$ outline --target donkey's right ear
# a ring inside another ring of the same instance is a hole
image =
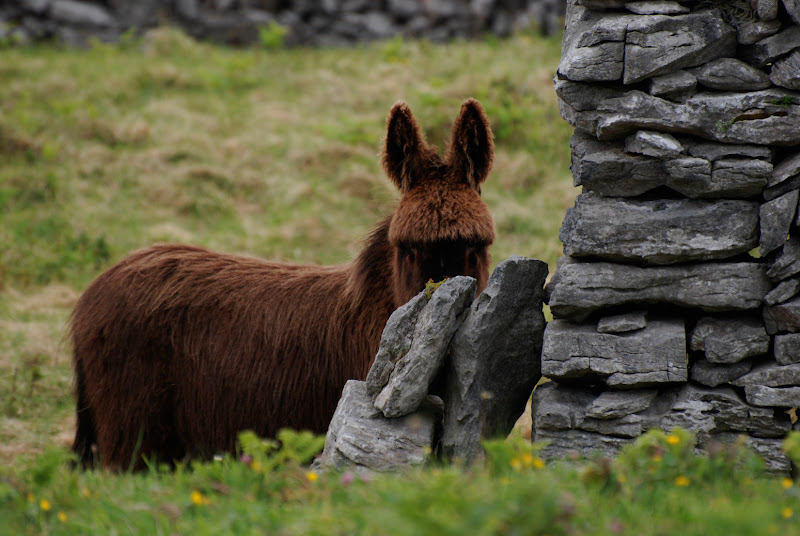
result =
[[[427,144],[421,131],[408,105],[404,102],[400,101],[392,107],[387,120],[387,132],[384,150],[382,156],[382,165],[388,176],[403,194],[413,186],[416,179],[423,171]]]

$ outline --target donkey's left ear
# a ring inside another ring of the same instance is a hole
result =
[[[477,100],[470,98],[463,102],[460,113],[453,125],[452,138],[447,155],[447,161],[457,174],[463,176],[471,187],[480,192],[480,185],[487,177],[492,167],[494,155],[494,148],[493,135],[486,112]]]

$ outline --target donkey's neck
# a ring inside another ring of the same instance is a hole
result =
[[[384,219],[367,238],[364,248],[352,264],[347,284],[351,303],[354,309],[358,311],[370,311],[366,314],[374,315],[379,312],[388,316],[394,309],[393,280],[393,251],[388,240],[388,231],[391,220],[391,216]]]

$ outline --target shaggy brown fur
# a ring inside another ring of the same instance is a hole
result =
[[[476,277],[480,291],[486,286],[490,262],[487,248],[494,240],[494,224],[478,192],[491,167],[494,149],[488,119],[478,101],[465,100],[453,129],[453,139],[444,160],[427,144],[408,106],[400,102],[389,112],[383,167],[403,194],[396,212],[377,227],[354,262],[330,267],[288,265],[223,254],[185,245],[158,245],[131,254],[97,278],[81,297],[71,317],[70,332],[74,353],[78,423],[73,447],[85,465],[93,464],[95,452],[103,466],[110,469],[143,468],[143,457],[170,462],[188,456],[205,456],[221,450],[233,451],[238,432],[248,428],[263,436],[272,436],[283,427],[325,432],[346,380],[365,378],[378,347],[383,327],[392,311],[422,290],[426,281],[461,274]]]

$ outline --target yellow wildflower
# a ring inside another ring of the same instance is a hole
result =
[[[791,488],[793,485],[793,481],[792,479],[787,477],[782,480],[782,487],[785,489]]]
[[[536,457],[533,461],[533,466],[537,469],[541,469],[545,467],[545,462],[540,458]]]
[[[781,511],[781,515],[784,519],[788,519],[792,517],[793,515],[793,511],[792,509],[788,507],[784,507]]]
[[[317,473],[313,471],[310,471],[306,473],[306,477],[308,481],[313,482],[317,481],[319,477]]]
[[[674,481],[675,485],[681,487],[686,487],[690,485],[690,479],[687,477],[682,475],[677,477],[676,477]]]
[[[681,440],[679,436],[674,434],[669,434],[666,439],[667,443],[670,445],[677,445]]]
[[[515,471],[519,471],[521,468],[521,461],[520,459],[515,457],[510,460],[510,465]]]
[[[652,457],[652,460],[657,463],[662,461],[663,459],[662,455],[658,454],[657,454]]]
[[[39,504],[41,509],[45,511],[49,511],[51,508],[51,504],[48,500],[44,499],[42,499]]]
[[[82,488],[81,493],[85,498],[90,498],[91,496],[91,492],[87,487],[83,487],[85,488]]]
[[[59,511],[57,515],[58,520],[63,523],[67,521],[67,516],[65,512],[61,511]]]
[[[533,465],[533,455],[530,453],[524,453],[522,457],[522,462],[524,467],[529,467]]]
[[[202,494],[200,491],[195,490],[191,492],[190,498],[191,502],[196,505],[206,505],[210,504],[210,499]]]

